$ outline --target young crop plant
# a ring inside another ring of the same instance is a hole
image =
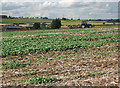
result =
[[[99,72],[96,74],[103,75],[107,73],[104,72]]]
[[[84,75],[75,75],[75,78],[80,78],[84,77]]]
[[[56,78],[52,78],[48,77],[44,78],[46,77],[36,77],[38,78],[33,78],[27,81],[30,82],[31,84],[35,84],[48,83],[52,83],[58,81],[58,79]]]
[[[30,65],[30,63],[29,62],[25,63],[19,63],[21,62],[11,60],[11,61],[4,64],[3,65],[3,69],[11,69],[22,68],[26,66],[26,65]]]
[[[118,73],[120,73],[120,69],[119,68]]]
[[[120,40],[116,37],[118,37],[118,35],[109,34],[109,35],[100,36],[92,35],[86,35],[83,37],[82,35],[78,36],[74,36],[68,35],[65,37],[62,35],[58,35],[54,37],[48,37],[50,36],[41,38],[39,37],[32,37],[34,38],[28,37],[19,39],[15,38],[11,39],[3,39],[1,43],[2,47],[1,51],[2,56],[16,56],[20,55],[35,54],[45,53],[51,51],[59,51],[75,49],[76,50],[78,48],[82,48],[84,49],[88,47],[99,47],[103,45],[112,43],[116,43]]]

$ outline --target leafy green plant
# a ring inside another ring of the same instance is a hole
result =
[[[18,55],[29,54],[35,53],[40,54],[38,53],[43,53],[51,51],[59,51],[71,49],[82,48],[86,49],[85,48],[93,46],[97,47],[107,44],[116,42],[115,43],[119,42],[118,41],[117,36],[108,35],[102,36],[94,36],[96,35],[89,36],[87,35],[83,37],[81,36],[70,36],[66,37],[59,35],[60,36],[53,37],[37,38],[39,37],[31,38],[29,37],[21,39],[12,39],[2,40],[2,53],[0,54],[7,56],[9,55],[10,56]],[[98,40],[96,41],[92,41],[95,40],[97,38]]]
[[[88,72],[87,75],[88,76],[92,76],[90,77],[95,76],[95,73],[92,73]]]
[[[104,72],[99,72],[96,74],[103,75],[106,73]]]
[[[119,68],[118,73],[120,73],[120,69]]]
[[[119,41],[118,34],[114,34],[113,32],[117,32],[118,30],[113,29],[109,30],[106,29],[105,31],[97,29],[98,30],[93,29],[89,30],[85,29],[84,30],[80,29],[71,29],[73,30],[67,29],[69,30],[47,30],[41,31],[43,30],[37,31],[30,31],[22,32],[24,31],[18,32],[7,32],[3,33],[3,36],[7,36],[24,35],[28,35],[37,34],[34,38],[28,37],[20,39],[15,38],[11,39],[2,39],[1,46],[2,46],[1,53],[2,56],[12,56],[17,55],[15,56],[29,54],[34,54],[45,53],[51,51],[56,51],[69,50],[67,49],[73,50],[77,52],[78,47],[79,48],[86,49],[88,47],[99,47],[106,44],[114,43],[118,43]],[[40,33],[49,33],[55,32],[59,33],[60,32],[67,32],[67,34],[59,34],[52,37],[47,36],[47,35],[49,34],[39,34]],[[93,34],[100,33],[111,33],[111,34],[100,36],[92,35],[93,32]],[[87,34],[87,35],[72,36],[68,34],[76,34],[80,33]],[[105,55],[110,53],[105,53],[97,52],[96,55],[99,54]],[[39,36],[41,36],[46,36],[46,37],[41,38]],[[89,54],[89,51],[87,51],[87,54]],[[90,31],[92,32],[89,32]],[[64,37],[65,36],[67,37]]]
[[[3,69],[13,69],[25,67],[26,65],[30,65],[29,61],[28,63],[19,63],[21,62],[11,60],[11,61],[4,64],[3,65]]]
[[[30,82],[32,84],[38,84],[45,83],[49,83],[58,81],[58,79],[54,78],[46,77],[48,78],[43,77],[39,77],[37,78],[33,78],[27,81]]]
[[[84,77],[84,75],[75,75],[75,78],[79,78]]]

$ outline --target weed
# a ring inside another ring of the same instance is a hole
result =
[[[96,74],[103,75],[106,73],[104,72],[99,72]]]
[[[95,74],[93,73],[88,72],[87,75],[88,76],[93,77],[91,76],[95,76]]]
[[[3,65],[3,69],[13,69],[25,67],[26,65],[30,65],[29,61],[28,63],[21,63],[17,61],[16,62],[12,60],[11,61],[4,64]]]
[[[75,78],[79,78],[84,77],[83,75],[75,75]]]
[[[120,69],[119,68],[118,73],[120,73]]]
[[[56,82],[58,80],[55,78],[46,77],[48,78],[41,77],[37,77],[39,78],[35,78],[28,80],[31,84],[38,84],[45,83]]]

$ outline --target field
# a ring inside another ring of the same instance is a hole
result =
[[[36,22],[42,22],[40,23],[45,22],[47,22],[45,23],[50,24],[52,21],[52,19],[42,19],[38,18],[40,19],[2,19],[2,23],[6,24],[19,23],[32,24]],[[61,20],[62,25],[77,25],[81,24],[81,21],[83,20]],[[104,24],[112,24],[114,23],[109,23],[105,21],[89,21],[87,22],[90,23],[94,25],[103,25],[104,22],[106,23]],[[118,24],[118,22],[115,23]]]
[[[114,25],[110,25],[112,26],[100,26],[91,28],[81,29],[67,29],[45,30],[35,30],[29,31],[7,32],[2,32],[2,38],[1,36],[2,41],[1,43],[2,48],[1,50],[2,68],[3,70],[2,75],[2,85],[11,85],[38,86],[117,86],[118,84],[118,73],[120,73],[118,69],[118,51],[119,53],[118,46],[119,38],[118,34],[119,30],[118,31],[118,26]],[[71,23],[66,23],[63,25],[69,24]]]

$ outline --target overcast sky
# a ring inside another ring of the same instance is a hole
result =
[[[100,0],[99,2],[94,0],[85,0],[87,1],[79,0],[34,0],[34,1],[32,0],[28,2],[27,0],[19,0],[21,1],[15,0],[11,0],[13,1],[7,0],[2,0],[2,4],[1,2],[0,7],[2,6],[2,14],[13,16],[17,16],[32,17],[44,17],[46,16],[50,18],[60,18],[64,17],[69,18],[91,19],[96,19],[101,18],[99,19],[114,18],[118,18],[118,0],[109,0],[109,2],[106,0],[107,1]]]

